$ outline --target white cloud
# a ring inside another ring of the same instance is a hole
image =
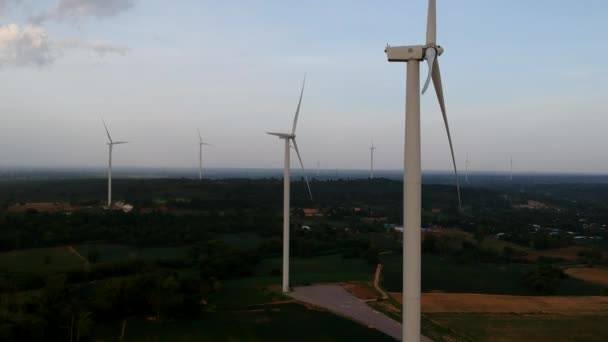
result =
[[[133,7],[136,0],[60,0],[59,4],[52,10],[39,16],[34,18],[33,21],[39,23],[49,20],[66,21],[80,21],[94,17],[99,19],[102,18],[115,16]]]
[[[5,14],[5,13],[11,4],[12,3],[16,1],[12,0],[0,0],[0,16]]]
[[[95,53],[100,57],[104,57],[111,54],[125,55],[129,52],[129,48],[127,47],[116,45],[106,42],[98,41],[94,42],[90,42],[78,40],[71,40],[67,41],[63,41],[54,45],[59,49],[64,50],[80,50],[91,51]]]
[[[91,51],[101,57],[111,54],[125,55],[129,50],[127,47],[119,46],[104,42],[90,42],[78,40],[74,40],[55,42],[49,40],[47,30],[40,26],[29,24],[22,26],[15,24],[0,26],[0,66],[42,66],[50,64],[59,58],[63,56],[66,51],[72,51],[76,50],[85,51]]]
[[[0,66],[8,65],[17,66],[22,66],[35,65],[42,66],[51,63],[54,59],[48,39],[48,35],[45,29],[39,26],[31,25],[20,26],[16,24],[0,25]]]

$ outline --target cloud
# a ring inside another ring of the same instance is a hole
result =
[[[0,16],[2,16],[6,14],[10,8],[11,5],[19,2],[19,0],[0,0]]]
[[[20,26],[16,24],[0,25],[0,66],[10,65],[13,66],[25,66],[34,65],[41,66],[52,63],[55,59],[48,39],[48,35],[45,29],[39,26],[31,25]]]
[[[134,6],[136,0],[60,0],[59,4],[53,9],[48,12],[33,18],[33,22],[40,23],[48,20],[65,21],[80,21],[94,17],[99,19],[108,17],[112,17],[130,9]],[[0,0],[1,1],[11,1],[9,0]]]
[[[91,51],[95,53],[100,57],[105,57],[106,55],[115,54],[125,56],[130,50],[128,47],[116,45],[106,42],[97,41],[95,42],[91,42],[76,40],[71,40],[67,41],[63,41],[54,45],[63,51],[70,50],[76,50]]]
[[[94,52],[98,57],[102,58],[109,54],[125,55],[129,50],[127,47],[115,45],[105,42],[90,42],[78,40],[69,40],[57,42],[50,41],[46,29],[37,25],[29,24],[22,26],[16,24],[0,25],[0,66],[45,66],[64,56],[67,51],[87,51]]]

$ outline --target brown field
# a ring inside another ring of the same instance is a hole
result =
[[[590,268],[570,268],[565,270],[565,273],[569,275],[570,277],[593,283],[601,285],[608,286],[608,269]]]
[[[488,313],[497,314],[501,313],[528,314],[550,314],[581,315],[608,314],[608,297],[594,296],[575,297],[559,296],[516,296],[494,295],[438,293],[422,293],[422,312],[427,313]],[[396,300],[401,302],[401,293],[390,293]]]
[[[356,282],[340,283],[340,285],[350,293],[360,299],[366,300],[377,299],[378,295],[374,291],[368,287],[360,283]]]
[[[578,253],[585,248],[578,246],[571,246],[567,247],[556,249],[537,251],[530,251],[528,254],[528,259],[532,261],[536,261],[536,259],[540,256],[555,258],[561,258],[567,261],[578,261]]]

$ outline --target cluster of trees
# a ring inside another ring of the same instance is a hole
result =
[[[483,238],[478,236],[478,239],[471,239],[463,234],[431,234],[425,235],[422,245],[422,252],[428,254],[432,254],[444,256],[450,256],[463,263],[478,262],[498,263],[513,262],[527,262],[526,258],[526,253],[507,246],[500,250],[495,248],[482,246]]]
[[[526,273],[522,278],[524,285],[530,289],[543,294],[554,294],[559,288],[563,280],[567,278],[567,276],[562,269],[549,265],[541,265]]]

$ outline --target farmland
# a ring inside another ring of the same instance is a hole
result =
[[[424,292],[438,291],[456,293],[506,294],[513,295],[533,295],[538,294],[523,285],[521,280],[522,276],[531,269],[532,265],[511,263],[505,264],[498,264],[474,262],[470,263],[461,263],[452,259],[433,255],[424,255],[422,263],[422,288]],[[382,258],[385,263],[385,270],[383,274],[383,287],[389,291],[394,292],[401,290],[401,261],[400,255],[383,255]],[[556,294],[561,295],[600,295],[603,288],[577,279],[570,278],[565,280]]]
[[[604,268],[596,268],[581,267],[577,268],[569,268],[565,271],[570,277],[578,279],[584,281],[608,287],[608,269]]]
[[[603,342],[608,334],[608,315],[594,316],[565,315],[511,314],[467,314],[450,313],[446,314],[424,314],[436,324],[449,328],[470,341],[499,341],[503,342],[514,341],[533,341],[546,342],[561,341],[565,342],[580,341]]]
[[[129,341],[278,341],[393,341],[393,339],[377,331],[367,328],[348,320],[323,311],[311,310],[297,304],[287,304],[283,305],[273,305],[246,310],[213,312],[198,320],[182,320],[174,322],[157,322],[138,319],[129,322],[129,329],[125,337]],[[99,334],[110,339],[119,332],[118,324],[114,330],[107,328]]]

